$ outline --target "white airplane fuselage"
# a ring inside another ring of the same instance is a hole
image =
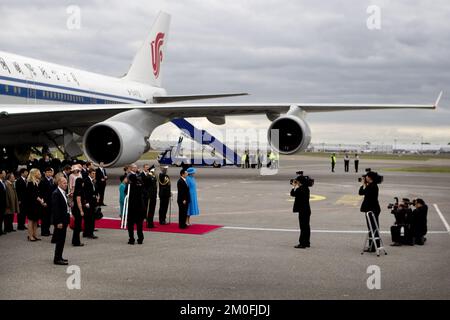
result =
[[[81,70],[42,61],[0,51],[0,104],[54,104],[68,103],[79,104],[103,104],[144,103],[153,101],[153,97],[167,95],[164,89],[140,83]]]

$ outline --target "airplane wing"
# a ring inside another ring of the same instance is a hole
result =
[[[141,109],[150,111],[168,118],[229,116],[236,115],[269,114],[275,115],[285,113],[293,106],[297,106],[307,113],[314,112],[326,112],[360,110],[401,109],[436,109],[442,96],[442,91],[434,104],[341,104],[319,103],[194,103],[190,104],[182,103],[147,104],[97,104],[93,105],[85,104],[17,105],[8,105],[0,106],[0,133],[17,132],[19,127],[21,131],[38,131],[74,127],[88,127],[94,124],[105,120],[121,112],[134,109]]]

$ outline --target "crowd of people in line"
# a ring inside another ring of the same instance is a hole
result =
[[[68,264],[62,257],[62,252],[65,240],[65,234],[62,230],[70,224],[70,214],[72,215],[73,229],[72,246],[83,246],[80,240],[80,234],[83,230],[83,237],[94,239],[99,238],[94,234],[95,228],[95,219],[102,215],[100,207],[104,205],[104,196],[107,178],[106,171],[102,162],[96,169],[91,162],[78,161],[72,165],[65,163],[52,161],[49,155],[45,155],[41,160],[31,159],[26,168],[20,169],[17,173],[0,170],[0,236],[18,230],[27,230],[27,240],[31,242],[41,241],[41,237],[52,237],[51,242],[56,244],[54,263],[59,264]],[[17,230],[12,225],[17,215]],[[61,214],[61,207],[66,211],[66,215]],[[40,226],[40,238],[37,234]],[[62,199],[66,205],[61,206]],[[54,226],[52,234],[50,228]],[[81,227],[84,221],[84,228]]]
[[[160,225],[167,225],[167,214],[171,207],[171,202],[172,194],[170,177],[167,173],[168,166],[160,166],[160,174],[156,174],[156,167],[145,164],[141,171],[135,163],[124,168],[124,174],[120,177],[119,194],[120,210],[119,214],[121,218],[126,214],[127,220],[127,226],[129,234],[129,244],[135,244],[134,229],[136,225],[137,233],[137,243],[141,245],[144,239],[143,230],[143,224],[145,220],[147,224],[147,228],[155,228],[154,219],[156,210],[157,196],[160,199],[159,214],[158,220]],[[177,202],[179,209],[178,224],[180,229],[187,229],[191,224],[190,217],[199,215],[199,211],[197,193],[197,185],[195,177],[196,169],[192,167],[184,167],[181,171],[177,186],[178,191]],[[125,199],[128,194],[127,206]]]
[[[81,240],[81,233],[84,238],[97,239],[95,223],[104,216],[100,207],[105,206],[104,199],[108,176],[102,161],[97,168],[91,162],[79,161],[69,163],[55,162],[47,154],[39,160],[31,159],[26,168],[22,168],[16,173],[0,170],[0,236],[19,230],[27,230],[27,240],[31,242],[41,241],[41,237],[52,237],[51,242],[55,244],[54,264],[67,265],[68,261],[62,257],[68,225],[73,229],[71,244],[76,247],[83,247]],[[120,199],[120,217],[127,211],[127,224],[129,235],[129,244],[134,244],[134,226],[137,226],[138,244],[143,244],[143,223],[146,219],[148,228],[154,228],[154,219],[157,195],[160,199],[159,220],[160,225],[167,225],[166,218],[172,195],[170,178],[167,173],[168,166],[161,167],[161,171],[157,176],[155,172],[156,168],[147,164],[140,171],[136,163],[124,168],[124,175],[120,177],[119,195]],[[195,174],[197,169],[190,167],[182,169],[178,183],[179,228],[184,229],[191,225],[190,217],[199,214]],[[125,209],[124,200],[128,193],[128,204]],[[17,216],[17,229],[14,229],[15,216]],[[37,235],[40,227],[40,236]]]

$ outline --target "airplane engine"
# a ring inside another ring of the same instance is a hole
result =
[[[268,142],[275,150],[282,154],[294,154],[305,150],[308,146],[311,140],[311,131],[309,125],[304,120],[297,116],[287,114],[289,115],[282,116],[272,122],[268,130]]]
[[[116,167],[132,163],[139,159],[142,155],[150,149],[150,145],[147,137],[139,130],[126,122],[112,121],[105,121],[92,126],[88,130],[84,136],[84,151],[89,159],[96,163],[103,161],[107,167],[112,166]]]

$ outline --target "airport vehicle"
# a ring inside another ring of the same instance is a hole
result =
[[[209,156],[205,156],[205,149],[202,150],[202,154],[198,155],[191,155],[189,158],[182,153],[182,147],[183,137],[180,137],[176,145],[170,146],[164,150],[160,153],[157,159],[160,165],[171,165],[180,167],[184,165],[203,166],[209,166],[217,168],[227,165],[227,162],[221,157],[211,155]]]
[[[162,11],[158,16],[148,36],[137,53],[126,75],[120,78],[106,76],[4,52],[0,52],[0,145],[10,166],[26,162],[32,148],[49,145],[62,147],[66,158],[74,157],[83,153],[94,163],[104,162],[106,167],[116,167],[133,162],[150,149],[149,137],[155,128],[173,119],[191,117],[205,117],[215,125],[224,125],[226,116],[239,115],[265,114],[272,122],[268,131],[268,140],[273,149],[283,154],[294,154],[307,148],[311,140],[311,131],[305,119],[306,113],[357,110],[394,109],[436,109],[442,92],[434,104],[346,104],[289,102],[285,103],[187,103],[187,101],[245,95],[247,93],[228,93],[189,95],[169,95],[162,85],[162,80],[165,52],[167,47],[170,16]],[[78,146],[82,139],[82,149]]]

